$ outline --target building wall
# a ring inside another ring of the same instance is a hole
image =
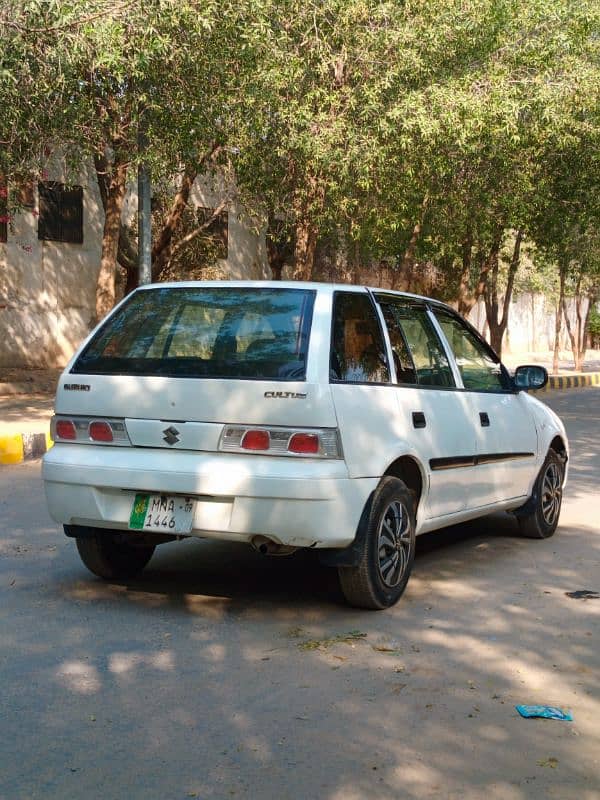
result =
[[[63,366],[89,331],[95,312],[95,289],[100,263],[104,216],[93,168],[82,170],[78,183],[83,186],[83,245],[38,241],[38,201],[33,209],[25,209],[17,215],[9,227],[7,243],[0,243],[0,367],[19,366],[46,367]],[[257,232],[241,208],[234,203],[228,214],[228,257],[220,263],[224,277],[235,279],[262,279],[270,276],[263,233]],[[192,203],[207,207],[216,207],[219,201],[218,194],[198,181],[192,191]],[[58,160],[45,176],[47,180],[66,182],[64,165]],[[136,211],[137,199],[133,189],[125,200],[124,217],[131,217]]]
[[[541,294],[525,293],[512,300],[510,305],[508,326],[503,341],[503,353],[544,352],[553,350],[554,346],[556,311],[555,304]],[[483,299],[474,306],[469,318],[471,323],[483,334],[487,336],[489,332],[487,327],[485,307]],[[568,315],[574,330],[576,325],[575,299],[568,297],[566,302]],[[560,341],[560,350],[571,350],[571,345],[563,319]],[[584,315],[588,306],[585,300],[581,311]]]
[[[96,182],[90,171],[83,170],[79,182],[84,186],[83,201],[83,244],[70,244],[38,240],[38,209],[37,190],[35,206],[16,215],[8,230],[7,243],[0,243],[0,366],[60,366],[66,362],[75,348],[89,330],[95,307],[95,284],[100,261],[103,214]],[[63,165],[58,162],[48,171],[47,180],[65,181]]]

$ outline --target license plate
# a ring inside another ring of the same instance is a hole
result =
[[[178,496],[158,495],[136,494],[129,521],[129,528],[135,530],[145,530],[166,533],[183,534],[191,532],[193,520],[194,502],[192,498]]]

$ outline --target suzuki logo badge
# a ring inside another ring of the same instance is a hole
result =
[[[179,442],[179,431],[175,427],[171,426],[164,430],[163,431],[164,436],[163,439],[167,444],[172,445]]]

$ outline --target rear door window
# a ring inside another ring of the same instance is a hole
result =
[[[379,295],[378,298],[386,324],[396,364],[398,383],[426,386],[443,387],[454,387],[455,383],[449,362],[441,342],[429,318],[425,307],[390,295]]]
[[[99,331],[77,360],[72,370],[77,373],[157,375],[187,377],[304,380],[315,292],[311,290],[279,289],[170,287],[145,290],[135,293]]]
[[[389,383],[390,376],[384,340],[373,302],[367,293],[349,292],[336,292],[334,296],[332,339],[330,362],[330,378],[334,381],[354,383]]]

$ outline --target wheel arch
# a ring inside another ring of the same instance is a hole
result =
[[[424,492],[428,484],[426,474],[421,463],[414,456],[406,454],[394,459],[387,467],[380,478],[395,477],[403,481],[409,490],[415,494],[415,509],[418,517],[418,508]],[[362,544],[361,533],[366,527],[365,523],[370,515],[375,489],[366,501],[357,529],[356,537],[351,544],[344,548],[338,549],[319,549],[319,558],[322,564],[329,566],[354,566],[359,562]]]
[[[423,468],[417,459],[409,455],[403,455],[392,462],[384,472],[383,477],[388,476],[396,477],[403,481],[408,488],[412,491],[415,497],[415,508],[418,508],[422,497],[424,489],[427,485],[427,479]]]
[[[567,449],[566,444],[561,435],[555,435],[548,447],[556,452],[566,461],[568,457],[568,453]]]

